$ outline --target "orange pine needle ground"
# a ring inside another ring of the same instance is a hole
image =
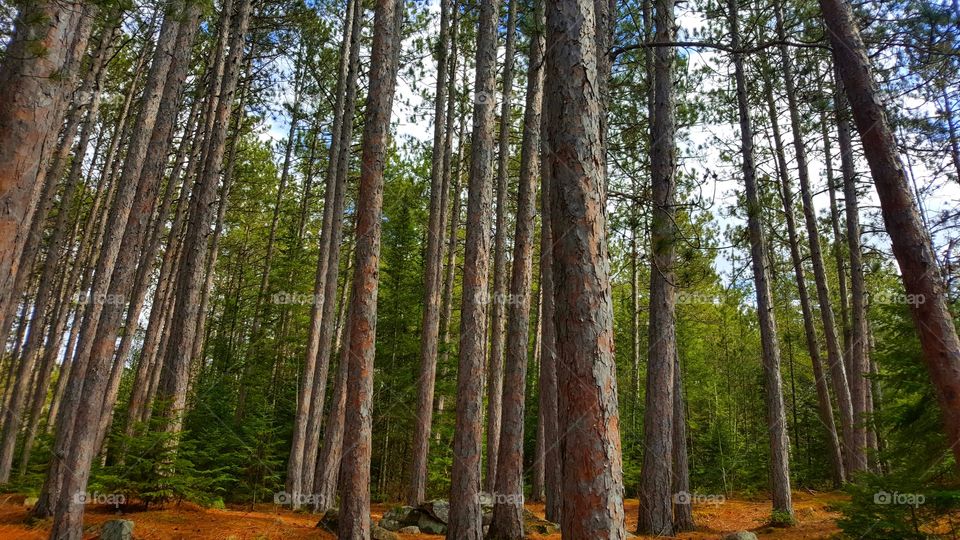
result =
[[[315,515],[276,509],[274,505],[262,504],[253,509],[237,507],[224,510],[202,508],[192,504],[184,503],[146,511],[118,514],[112,507],[100,506],[88,508],[85,514],[86,538],[95,539],[102,524],[111,519],[129,519],[135,522],[135,537],[139,540],[247,540],[266,540],[335,539],[334,535],[314,528],[319,518]],[[769,502],[764,500],[729,499],[722,504],[695,506],[695,515],[698,531],[678,536],[684,539],[717,539],[724,533],[746,529],[757,533],[758,537],[783,540],[828,538],[840,531],[835,524],[838,514],[830,508],[845,498],[843,494],[795,492],[794,497],[797,526],[785,529],[777,529],[764,526],[770,514]],[[28,524],[23,495],[0,496],[0,540],[45,540],[49,533],[49,520]],[[628,530],[633,530],[637,522],[638,501],[628,498],[626,508]],[[371,510],[377,520],[393,505],[376,503]],[[442,538],[429,535],[400,535],[404,540]],[[530,510],[542,516],[543,504],[532,503],[527,505]],[[536,536],[531,538],[558,540],[560,535]]]

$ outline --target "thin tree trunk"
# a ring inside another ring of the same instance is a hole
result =
[[[543,29],[544,5],[538,0],[535,7],[535,34],[531,35],[523,126],[523,134],[514,239],[507,335],[507,344],[504,373],[502,430],[498,448],[499,454],[494,491],[497,495],[487,539],[521,540],[523,536],[523,459],[527,364],[529,340],[533,251],[540,142],[541,117],[543,93]],[[511,1],[511,10],[515,10],[515,4]]]
[[[820,419],[826,429],[831,451],[832,477],[835,488],[840,486],[845,480],[845,472],[843,458],[835,424],[827,380],[823,370],[813,311],[811,306],[797,231],[793,193],[780,129],[771,84],[765,80],[764,84],[777,160],[776,164],[781,187],[779,191],[784,209],[791,259],[796,280],[803,319],[807,349],[810,356],[816,386]]]
[[[346,400],[346,388],[348,373],[347,348],[343,345],[350,342],[350,327],[345,318],[349,298],[350,286],[348,281],[343,286],[341,297],[341,322],[338,347],[340,356],[331,404],[326,420],[322,446],[317,459],[312,492],[314,496],[314,512],[322,513],[335,506],[342,455]]]
[[[672,448],[674,389],[674,366],[676,353],[676,276],[674,270],[676,233],[676,172],[677,162],[675,114],[674,69],[676,51],[671,47],[657,47],[654,52],[654,109],[650,134],[651,148],[651,181],[653,204],[650,231],[650,283],[647,381],[644,420],[644,446],[640,493],[638,532],[660,536],[673,536]],[[674,0],[656,0],[655,5],[655,43],[667,43],[674,41]]]
[[[780,67],[783,73],[793,135],[793,144],[800,184],[801,198],[821,316],[827,348],[828,362],[837,398],[843,432],[846,462],[845,467],[846,473],[852,475],[866,468],[864,449],[865,445],[865,433],[856,420],[855,412],[862,408],[862,385],[858,383],[862,376],[848,381],[843,355],[837,330],[822,252],[814,207],[799,108],[793,78],[792,59],[785,44],[780,49]],[[776,11],[779,40],[784,40],[782,7],[777,5]]]
[[[870,372],[866,298],[867,293],[865,283],[861,249],[858,200],[855,165],[847,100],[843,95],[839,82],[834,98],[843,183],[845,206],[847,246],[849,252],[852,301],[851,334],[849,354],[850,371],[858,382],[857,389],[863,399],[861,408],[856,411],[856,421],[863,422],[868,434],[874,431],[867,428],[868,417],[873,411],[870,395],[870,381],[865,379],[865,374]]]
[[[482,536],[482,513],[480,504],[484,361],[486,334],[486,307],[488,295],[491,211],[494,147],[494,103],[492,97],[495,92],[497,7],[492,0],[481,0],[477,41],[471,150],[471,168],[469,176],[464,267],[461,307],[461,325],[457,384],[453,466],[451,474],[450,511],[447,534],[448,540],[479,540]]]
[[[672,490],[674,494],[684,493],[690,494],[689,467],[689,460],[687,450],[687,432],[685,408],[679,356],[677,352],[674,362],[674,388],[673,397],[672,450],[673,486]],[[696,529],[689,497],[686,497],[686,505],[676,499],[673,510],[673,526],[675,532],[687,532]]]
[[[355,261],[349,324],[350,341],[346,344],[348,369],[342,465],[343,469],[342,501],[338,537],[342,539],[364,540],[370,537],[370,464],[372,445],[373,374],[376,339],[377,307],[384,166],[398,69],[404,7],[402,0],[378,0],[376,4],[369,82],[362,146],[361,169],[357,207]]]
[[[158,395],[164,402],[164,415],[168,420],[167,430],[175,434],[180,430],[186,398],[193,341],[198,338],[196,334],[204,276],[205,263],[211,226],[215,216],[215,201],[226,144],[227,132],[241,71],[245,40],[251,12],[252,0],[241,0],[235,14],[235,24],[231,30],[228,55],[225,62],[220,97],[216,108],[209,148],[200,176],[191,196],[190,223],[186,231],[176,284],[176,314],[172,319]]]
[[[506,309],[505,304],[508,280],[506,253],[506,235],[508,212],[507,206],[508,190],[509,140],[511,128],[511,111],[510,106],[512,90],[514,55],[516,36],[516,0],[508,0],[508,11],[503,78],[503,99],[501,105],[498,147],[498,162],[496,186],[496,213],[494,246],[493,287],[490,339],[490,353],[488,358],[487,383],[487,422],[486,445],[487,457],[484,484],[486,491],[491,492],[495,485],[502,411],[502,396],[504,361],[504,328]]]
[[[554,278],[553,237],[551,214],[551,178],[548,173],[550,164],[548,152],[546,114],[547,101],[545,96],[543,106],[541,136],[541,228],[540,251],[540,281],[542,298],[541,317],[541,352],[539,380],[539,398],[540,422],[543,426],[544,436],[544,450],[541,458],[545,466],[545,518],[559,524],[562,511],[562,483],[561,436],[558,411],[558,392]]]
[[[728,0],[728,6],[731,32],[734,64],[742,151],[742,172],[744,179],[752,262],[757,302],[757,310],[760,324],[768,434],[770,447],[770,477],[774,511],[785,516],[793,516],[789,469],[789,441],[787,431],[780,370],[780,354],[770,285],[769,260],[760,215],[761,211],[754,160],[753,137],[747,88],[740,43],[738,5],[737,0]]]
[[[313,485],[313,480],[326,392],[334,329],[332,322],[336,314],[336,297],[339,275],[345,203],[353,137],[354,118],[356,110],[357,84],[360,68],[359,57],[363,19],[363,10],[358,7],[354,14],[343,116],[335,173],[335,195],[333,202],[327,263],[326,270],[327,274],[323,296],[322,324],[319,335],[318,370],[315,378],[306,438],[303,486]]]
[[[434,127],[431,163],[431,179],[426,261],[424,277],[424,302],[420,346],[420,372],[416,418],[414,431],[410,486],[407,495],[407,503],[414,506],[422,502],[425,497],[427,470],[427,459],[429,450],[436,374],[440,317],[440,309],[443,227],[444,156],[447,151],[446,144],[447,70],[449,66],[447,57],[450,37],[451,0],[440,0],[440,29],[436,45],[437,81],[434,104]]]
[[[588,0],[561,0],[547,4],[546,76],[544,113],[546,120],[544,178],[550,177],[552,244],[555,281],[551,290],[556,302],[555,310],[559,423],[565,433],[560,441],[563,476],[561,530],[569,538],[625,539],[624,523],[622,467],[614,359],[613,316],[604,213],[605,174],[604,170],[602,80],[606,78],[604,50],[598,50],[598,29],[594,3]]]

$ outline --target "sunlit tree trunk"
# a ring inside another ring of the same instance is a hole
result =
[[[563,534],[571,538],[624,539],[624,525],[622,467],[614,359],[613,318],[604,211],[603,96],[601,80],[608,74],[603,70],[605,51],[598,51],[596,8],[590,0],[561,0],[547,4],[546,25],[545,141],[545,177],[550,177],[550,217],[552,230],[556,337],[559,423],[564,434],[560,441],[562,466],[562,513],[560,521]]]
[[[343,482],[338,537],[342,539],[365,540],[370,537],[370,462],[372,450],[372,423],[374,359],[375,355],[384,164],[386,156],[399,60],[400,39],[404,8],[403,0],[378,0],[376,6],[368,91],[362,140],[361,169],[357,207],[355,258],[349,321],[350,342],[346,343],[348,369],[342,465]]]

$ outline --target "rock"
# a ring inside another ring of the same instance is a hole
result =
[[[420,534],[421,532],[418,526],[408,526],[402,528],[397,531],[398,532],[402,534]]]
[[[419,507],[419,509],[438,521],[444,524],[449,523],[449,503],[444,500],[433,500],[422,503]]]
[[[723,540],[759,540],[755,533],[748,531],[743,530],[732,533],[723,536]]]
[[[429,534],[445,534],[447,529],[446,523],[440,521],[433,516],[426,513],[420,513],[417,525],[421,532]]]
[[[401,527],[411,525],[415,525],[417,522],[421,511],[416,508],[409,506],[399,506],[393,508],[384,514],[383,519],[398,523],[397,529]],[[396,530],[396,529],[388,529],[391,530]]]
[[[528,510],[524,510],[523,514],[524,530],[526,534],[535,533],[541,535],[550,535],[557,534],[561,531],[559,525],[544,519],[540,518]]]
[[[36,505],[38,501],[38,497],[26,497],[24,500],[23,506],[31,508],[35,506]]]
[[[331,508],[326,511],[317,524],[316,527],[325,529],[332,532],[336,532],[338,528],[339,510],[335,508]]]
[[[398,521],[384,517],[378,522],[378,526],[385,529],[389,531],[397,531],[401,529],[402,525]]]
[[[376,525],[371,527],[371,540],[400,540],[400,536],[393,532]]]
[[[112,520],[106,522],[101,529],[100,540],[133,540],[134,521],[125,520]]]

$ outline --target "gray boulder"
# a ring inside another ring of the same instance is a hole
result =
[[[408,526],[400,529],[398,532],[402,534],[420,534],[421,532],[418,526]]]
[[[759,540],[755,533],[748,531],[743,530],[728,534],[723,536],[723,540]]]
[[[434,519],[444,524],[449,523],[449,504],[447,501],[438,499],[425,502],[419,506],[419,510],[427,514]]]
[[[386,521],[391,524],[396,523],[396,528],[384,527],[390,530],[395,531],[404,526],[415,525],[421,512],[419,509],[409,506],[399,506],[393,508],[384,514],[382,521]]]
[[[420,513],[418,520],[417,525],[421,532],[429,534],[445,534],[447,529],[446,522],[440,521],[430,514],[424,513]]]
[[[376,525],[371,527],[371,540],[400,540],[400,536],[393,532]]]
[[[134,521],[125,520],[112,520],[105,523],[101,529],[100,540],[133,540]]]

